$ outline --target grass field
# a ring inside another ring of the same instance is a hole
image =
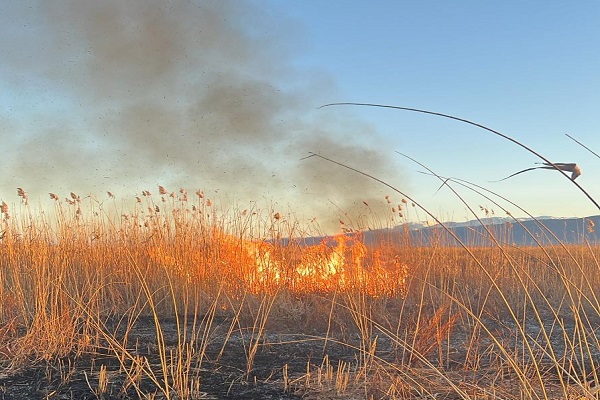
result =
[[[344,234],[324,238],[317,244],[306,246],[305,238],[319,234],[318,228],[304,227],[294,217],[271,210],[221,210],[200,192],[189,195],[184,189],[172,194],[160,186],[157,195],[144,191],[131,211],[122,212],[110,193],[101,200],[72,194],[64,201],[52,194],[46,209],[29,205],[26,191],[19,189],[22,202],[14,211],[2,203],[0,261],[0,398],[16,398],[14,386],[20,377],[38,377],[28,396],[64,398],[79,384],[79,398],[155,398],[178,399],[210,398],[214,375],[235,362],[235,367],[218,385],[233,386],[263,387],[287,397],[321,398],[506,399],[597,399],[599,340],[597,333],[600,311],[596,288],[600,282],[600,249],[590,244],[518,248],[492,239],[489,246],[447,245],[453,239],[446,231],[435,245],[421,246],[402,231],[380,236],[376,243],[366,244],[360,231],[343,225]],[[411,203],[403,200],[393,207],[396,214]],[[138,329],[151,327],[144,337]],[[274,357],[287,356],[278,364]]]

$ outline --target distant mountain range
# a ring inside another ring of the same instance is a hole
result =
[[[428,226],[419,224],[407,224],[388,229],[373,230],[364,233],[365,241],[371,243],[380,240],[404,240],[413,245],[422,245],[427,246],[435,244],[450,246],[459,245],[458,241],[471,246],[487,246],[494,245],[495,240],[503,244],[522,246],[558,244],[558,243],[569,244],[600,243],[600,215],[581,218],[565,218],[541,217],[534,219],[515,219],[508,217],[495,217],[458,223],[448,222],[443,225]]]
[[[365,231],[361,233],[366,244],[371,244],[383,242],[394,243],[402,243],[415,246],[429,246],[433,245],[448,246],[460,246],[459,241],[468,246],[493,246],[497,241],[502,245],[529,246],[559,244],[583,244],[587,243],[596,244],[600,243],[600,215],[581,218],[570,218],[540,217],[533,219],[515,219],[508,217],[494,217],[457,223],[453,222],[447,222],[442,225],[428,225],[417,223],[409,223],[390,228]],[[314,245],[320,243],[325,237],[310,237],[301,239],[301,245]],[[288,239],[281,241],[287,243]]]

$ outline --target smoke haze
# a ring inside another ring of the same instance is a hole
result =
[[[306,218],[318,217],[325,228],[333,227],[338,218],[336,207],[347,213],[364,212],[363,201],[384,207],[385,189],[363,177],[317,158],[298,161],[313,150],[382,178],[398,180],[388,149],[371,127],[341,110],[315,110],[322,103],[339,100],[333,79],[293,68],[294,49],[302,48],[300,29],[293,22],[272,14],[252,3],[239,1],[76,1],[5,2],[0,6],[2,42],[0,46],[0,70],[5,78],[0,99],[4,186],[0,197],[12,199],[18,185],[43,198],[50,192],[104,193],[108,189],[124,199],[161,184],[174,191],[183,186],[192,192],[200,188],[224,201],[244,202],[265,199],[276,201],[279,206],[301,211]]]

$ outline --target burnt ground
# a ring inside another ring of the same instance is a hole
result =
[[[284,390],[284,365],[291,382],[296,378],[301,382],[307,370],[307,361],[315,368],[322,365],[324,353],[329,358],[330,365],[337,366],[340,360],[355,365],[361,356],[357,349],[360,345],[360,336],[356,334],[345,334],[336,338],[330,336],[325,347],[324,335],[316,336],[268,331],[260,338],[251,371],[247,371],[249,347],[252,340],[251,328],[245,331],[235,330],[228,337],[227,332],[231,321],[224,318],[214,321],[201,366],[192,365],[190,375],[199,377],[200,387],[192,398],[211,399],[285,399],[314,398],[365,398],[365,391],[353,397],[347,393],[337,397],[334,391],[312,394],[301,391],[301,384],[291,385],[288,391]],[[150,395],[149,398],[162,399],[166,397],[152,380],[145,376],[138,381],[136,385],[131,385],[113,351],[107,350],[96,354],[68,357],[33,366],[0,369],[0,399],[134,399]],[[140,318],[128,334],[128,350],[136,356],[145,358],[160,377],[160,366],[154,321],[150,318]],[[458,327],[451,333],[451,344],[441,343],[447,350],[443,362],[450,375],[472,370],[468,363],[467,344],[471,337]],[[380,334],[377,339],[376,356],[397,366],[402,356],[388,337]],[[483,349],[478,353],[477,368],[482,371],[494,370],[494,360],[500,352],[492,350],[491,341],[482,336],[477,343]],[[167,349],[172,350],[177,347],[177,324],[172,320],[161,322]],[[517,328],[513,325],[496,323],[495,331],[510,342]],[[569,350],[561,346],[565,335],[555,326],[551,335],[556,335],[555,350],[558,355],[566,356]],[[539,340],[540,327],[533,321],[525,326],[532,344]],[[101,365],[106,368],[108,385],[103,393],[98,392],[99,372]],[[460,398],[449,389],[444,395],[438,393],[436,398],[451,399]],[[440,359],[435,350],[429,354],[432,361],[439,366]],[[374,398],[386,398],[386,393],[371,389]],[[115,337],[123,337],[124,329],[114,325]],[[125,361],[125,366],[131,369],[131,361]],[[492,375],[497,379],[498,371],[492,371]],[[482,375],[475,380],[481,381],[486,378]]]
[[[285,333],[266,333],[260,338],[251,371],[247,371],[249,347],[252,338],[251,329],[243,331],[235,330],[228,336],[230,320],[215,320],[202,363],[191,367],[191,376],[200,376],[200,391],[196,393],[195,398],[210,399],[298,399],[303,397],[292,387],[288,390],[284,390],[283,368],[286,364],[288,377],[292,380],[306,373],[308,360],[318,366],[322,363],[325,341],[322,337]],[[138,389],[128,383],[127,377],[113,351],[106,350],[96,354],[69,357],[41,365],[0,369],[0,399],[134,399],[153,393],[156,400],[166,397],[151,379],[144,377],[139,382]],[[140,318],[128,335],[129,350],[133,355],[146,358],[160,377],[160,362],[156,338],[156,329],[152,318]],[[353,362],[357,360],[358,352],[347,345],[328,340],[325,351],[334,366],[339,360]],[[166,348],[173,351],[177,345],[177,326],[174,320],[161,321]],[[102,364],[107,369],[108,385],[103,394],[98,393],[99,371]],[[123,334],[124,328],[115,328],[117,338]],[[354,346],[360,345],[357,341],[346,338],[349,343],[354,342]],[[126,366],[131,369],[131,362],[125,361]]]

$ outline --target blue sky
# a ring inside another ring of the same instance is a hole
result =
[[[325,230],[334,230],[340,215],[359,227],[386,223],[390,215],[385,195],[401,200],[386,187],[316,158],[298,161],[312,150],[381,178],[418,201],[443,220],[473,219],[464,206],[447,188],[435,193],[440,182],[417,172],[423,169],[395,152],[406,153],[441,175],[466,179],[508,197],[535,215],[582,216],[600,212],[571,182],[554,171],[532,171],[499,183],[489,183],[540,161],[534,155],[490,133],[455,121],[394,110],[352,107],[317,108],[328,102],[368,102],[426,109],[475,121],[515,138],[555,162],[577,162],[584,172],[577,182],[595,198],[600,199],[600,185],[595,178],[600,160],[566,137],[566,132],[600,153],[598,109],[600,102],[600,26],[600,6],[597,2],[563,3],[520,2],[288,1],[270,0],[258,2],[115,2],[62,1],[51,7],[42,2],[0,4],[0,69],[4,78],[0,85],[3,180],[0,197],[8,203],[18,202],[15,187],[24,187],[42,206],[49,202],[47,192],[103,195],[109,189],[123,202],[160,184],[175,192],[182,186],[192,192],[200,188],[226,207],[248,208],[256,201],[305,221],[317,216]],[[460,188],[466,200],[476,209],[481,205],[504,214],[487,200]],[[507,206],[514,215],[522,215],[514,206]],[[375,216],[363,204],[370,204]]]
[[[600,5],[595,2],[583,2],[576,5],[562,2],[434,2],[328,2],[304,1],[287,3],[282,7],[303,26],[307,47],[299,57],[303,65],[325,68],[333,77],[342,94],[336,93],[330,100],[390,104],[436,111],[472,120],[500,131],[533,148],[555,162],[578,162],[584,173],[577,181],[596,198],[600,193],[594,173],[600,165],[599,160],[564,135],[568,133],[593,149],[598,149],[599,123],[596,110],[600,104],[600,56],[596,50],[600,45]],[[510,198],[534,214],[565,216],[595,214],[599,211],[569,182],[552,171],[533,171],[500,183],[489,183],[540,161],[532,154],[487,132],[452,121],[398,111],[365,108],[352,110],[374,125],[389,140],[390,148],[410,155],[442,175],[459,177],[485,186]],[[441,192],[433,196],[437,183],[413,173],[419,168],[403,159],[409,190],[437,210],[461,217],[461,207],[453,208],[446,205],[454,202],[449,194]],[[475,202],[494,208],[489,201]]]

